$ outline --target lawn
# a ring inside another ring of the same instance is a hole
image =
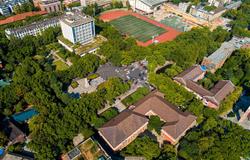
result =
[[[154,25],[150,23],[135,17],[130,15],[113,20],[113,21],[109,22],[114,26],[123,34],[125,34],[133,37],[142,42],[146,42],[152,39],[152,36],[160,35],[166,32],[166,30],[160,27]]]
[[[61,71],[68,69],[69,66],[63,62],[59,60],[57,61],[55,61],[54,64],[56,66],[56,70]]]

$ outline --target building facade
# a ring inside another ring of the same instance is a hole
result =
[[[71,43],[76,44],[76,43],[85,44],[92,42],[95,36],[95,26],[94,19],[91,17],[83,14],[80,12],[76,11],[74,12],[69,12],[64,15],[60,20],[61,30],[62,28],[63,37],[71,42]]]
[[[45,11],[49,13],[56,12],[58,12],[62,10],[61,1],[59,0],[38,0],[40,1],[36,2],[37,7],[38,7],[43,11]],[[35,5],[35,2],[34,3]]]
[[[29,35],[34,36],[40,35],[42,31],[43,31],[51,27],[55,27],[59,26],[59,17],[56,17],[48,19],[41,21],[39,21],[29,25],[17,28],[11,29],[6,29],[5,32],[7,38],[15,37],[18,38],[22,38]]]
[[[204,8],[204,6],[193,6],[195,5],[191,6],[189,13],[193,16],[207,21],[209,22],[214,20],[217,19],[222,16],[222,14],[226,12],[227,10],[227,9],[223,7],[219,7],[213,11],[206,11]]]
[[[152,14],[156,11],[159,10],[162,5],[162,4],[166,2],[166,0],[128,0],[128,1],[130,5],[133,10],[134,11],[141,12],[145,14]]]

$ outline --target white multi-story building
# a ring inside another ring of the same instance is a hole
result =
[[[60,20],[61,30],[62,28],[63,37],[68,40],[72,43],[75,44],[75,43],[86,44],[91,42],[95,36],[95,27],[94,20],[92,17],[85,15],[78,11],[73,11],[75,12],[69,12],[64,15]]]
[[[179,10],[186,13],[188,9],[188,7],[189,7],[191,3],[189,1],[188,3],[184,2],[185,3],[179,3],[178,8]]]
[[[138,12],[142,12],[146,14],[152,14],[156,11],[160,9],[161,5],[166,2],[168,1],[166,0],[128,0],[130,5],[133,10]]]
[[[60,25],[59,21],[59,17],[52,17],[54,18],[47,19],[33,23],[33,24],[28,25],[17,28],[12,29],[6,29],[5,32],[7,38],[15,37],[18,38],[22,38],[29,35],[33,36],[37,36],[37,35],[41,34],[41,32],[51,27],[55,27]]]

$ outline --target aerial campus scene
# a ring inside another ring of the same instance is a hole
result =
[[[189,160],[250,160],[250,0],[0,0],[0,160]]]

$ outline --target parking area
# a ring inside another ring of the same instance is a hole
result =
[[[141,62],[136,62],[128,66],[119,67],[115,66],[114,67],[111,63],[107,63],[99,67],[96,73],[101,76],[104,80],[106,80],[111,77],[118,77],[124,80],[125,81],[131,81],[135,83],[136,85],[137,83],[144,84],[147,80],[147,62],[145,61],[139,61]]]

